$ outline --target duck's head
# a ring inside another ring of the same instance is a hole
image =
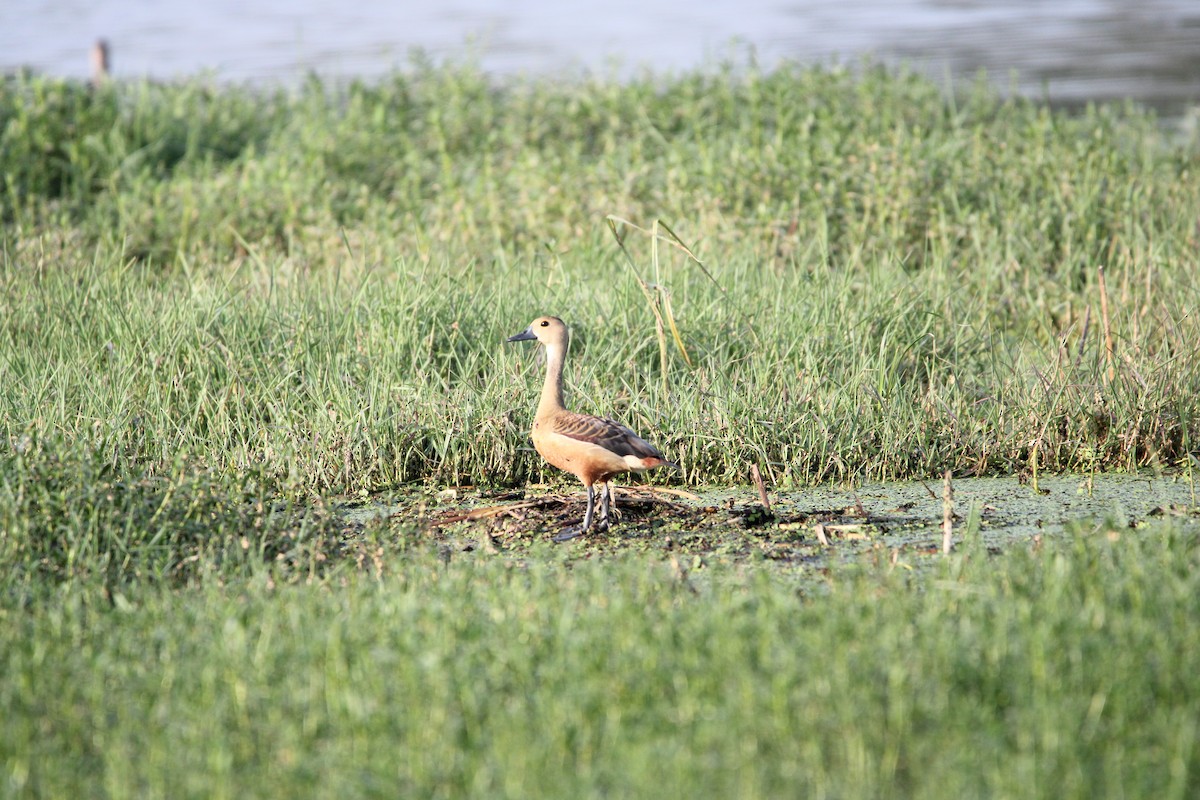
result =
[[[542,316],[535,319],[524,331],[508,338],[507,342],[513,342],[531,340],[536,340],[544,345],[557,344],[564,342],[567,336],[567,328],[565,324],[560,318],[552,316]]]

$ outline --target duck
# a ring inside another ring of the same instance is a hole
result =
[[[596,501],[595,484],[602,484],[598,528],[608,529],[610,525],[610,510],[614,503],[610,480],[617,475],[663,467],[678,469],[678,465],[668,460],[660,451],[629,428],[615,420],[571,411],[564,406],[563,374],[569,339],[568,327],[558,316],[539,316],[525,330],[508,338],[506,342],[537,341],[546,349],[546,374],[531,430],[531,438],[537,452],[551,465],[578,477],[586,489],[587,503],[582,524],[555,537],[555,541],[564,541],[586,533],[593,528]]]

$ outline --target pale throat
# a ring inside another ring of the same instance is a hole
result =
[[[550,413],[564,409],[562,382],[566,345],[566,341],[559,343],[551,343],[546,345],[546,375],[537,410],[537,416],[542,417]]]

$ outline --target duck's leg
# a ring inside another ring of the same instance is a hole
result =
[[[590,528],[592,524],[594,514],[595,498],[595,493],[592,485],[586,485],[587,499],[587,503],[585,515],[582,525],[578,528],[568,528],[558,535],[554,537],[554,542],[560,542],[567,541],[587,532]]]
[[[603,486],[601,494],[600,516],[598,527],[603,530],[607,530],[611,526],[610,511],[615,506],[614,498],[612,492],[611,482],[606,481]]]
[[[586,510],[580,533],[585,533],[591,528],[593,520],[595,508],[595,491],[592,485],[586,486],[587,498],[587,503]]]

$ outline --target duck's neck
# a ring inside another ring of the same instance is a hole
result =
[[[557,411],[564,410],[564,403],[562,381],[567,342],[546,344],[546,375],[537,410],[537,417],[543,417]]]

